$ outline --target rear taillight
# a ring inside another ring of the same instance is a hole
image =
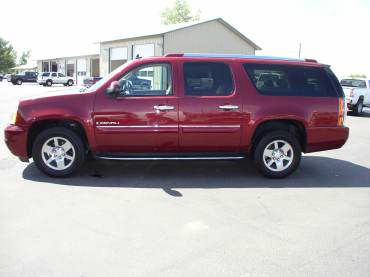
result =
[[[344,126],[347,112],[346,101],[345,103],[345,98],[339,98],[339,105],[338,122],[338,126]]]

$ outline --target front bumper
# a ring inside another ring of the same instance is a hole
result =
[[[17,156],[22,160],[24,160],[28,159],[27,142],[27,129],[23,127],[11,124],[5,128],[4,132],[5,142],[10,151],[13,155]]]
[[[349,136],[349,127],[315,127],[306,129],[307,134],[306,153],[319,151],[323,151],[328,150],[341,148],[346,142]]]

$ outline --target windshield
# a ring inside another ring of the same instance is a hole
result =
[[[342,86],[351,87],[366,88],[366,82],[364,80],[352,79],[343,79],[340,83]]]
[[[91,92],[96,90],[102,86],[102,85],[116,74],[122,70],[132,62],[128,62],[120,66],[111,72],[106,76],[101,79],[89,88],[83,89],[80,91],[87,92]]]

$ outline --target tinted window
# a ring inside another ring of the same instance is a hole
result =
[[[52,73],[52,77],[56,77],[57,75],[57,73]]]
[[[229,66],[223,63],[213,62],[185,62],[184,65],[184,71],[185,93],[186,95],[205,96],[217,96],[230,95],[233,90],[233,84],[232,75]]]
[[[342,80],[341,80],[340,84],[343,86],[351,87],[366,88],[366,84],[365,80],[348,79],[344,79]]]
[[[43,77],[48,77],[49,75],[49,73],[47,72],[45,72],[43,73],[42,74]]]
[[[336,97],[337,93],[324,69],[320,68],[299,66],[281,65],[253,64],[245,64],[244,67],[249,77],[252,81],[259,92],[265,95],[288,96],[299,96]]]
[[[58,73],[58,77],[65,77],[64,74],[60,73]]]
[[[170,64],[151,64],[136,68],[132,70],[123,76],[119,81],[121,87],[120,96],[161,96],[172,95],[172,77],[171,79],[172,72]]]

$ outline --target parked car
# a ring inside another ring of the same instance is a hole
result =
[[[98,81],[102,79],[102,77],[86,77],[85,79],[84,77],[83,84],[86,88],[92,87],[91,86],[93,85],[98,82]]]
[[[362,79],[346,78],[348,79],[342,79],[340,83],[343,88],[346,98],[347,105],[348,109],[352,111],[356,115],[361,115],[364,107],[370,107],[370,80]]]
[[[23,82],[29,82],[27,83],[37,82],[37,78],[38,74],[37,72],[28,71],[17,74],[12,74],[10,77],[10,81],[11,81],[13,85],[22,85]]]
[[[42,72],[39,76],[37,80],[38,84],[46,86],[51,86],[54,84],[62,84],[65,86],[72,86],[74,83],[73,78],[68,76],[63,75],[65,74],[54,72]]]
[[[282,59],[252,56],[226,55],[173,54],[167,56],[138,59],[122,65],[83,93],[72,93],[21,100],[11,123],[5,130],[5,140],[10,151],[24,162],[32,157],[37,167],[46,174],[56,177],[69,175],[80,169],[88,153],[98,159],[115,160],[191,160],[240,159],[250,156],[262,174],[274,178],[284,177],[292,173],[299,165],[302,151],[306,153],[341,148],[349,136],[349,130],[345,125],[344,94],[339,82],[328,66],[311,60]],[[144,75],[150,76],[151,88],[135,88],[131,77]],[[259,76],[275,75],[273,83],[269,77],[263,83]]]
[[[11,82],[11,74],[7,74],[3,77],[9,82]]]

